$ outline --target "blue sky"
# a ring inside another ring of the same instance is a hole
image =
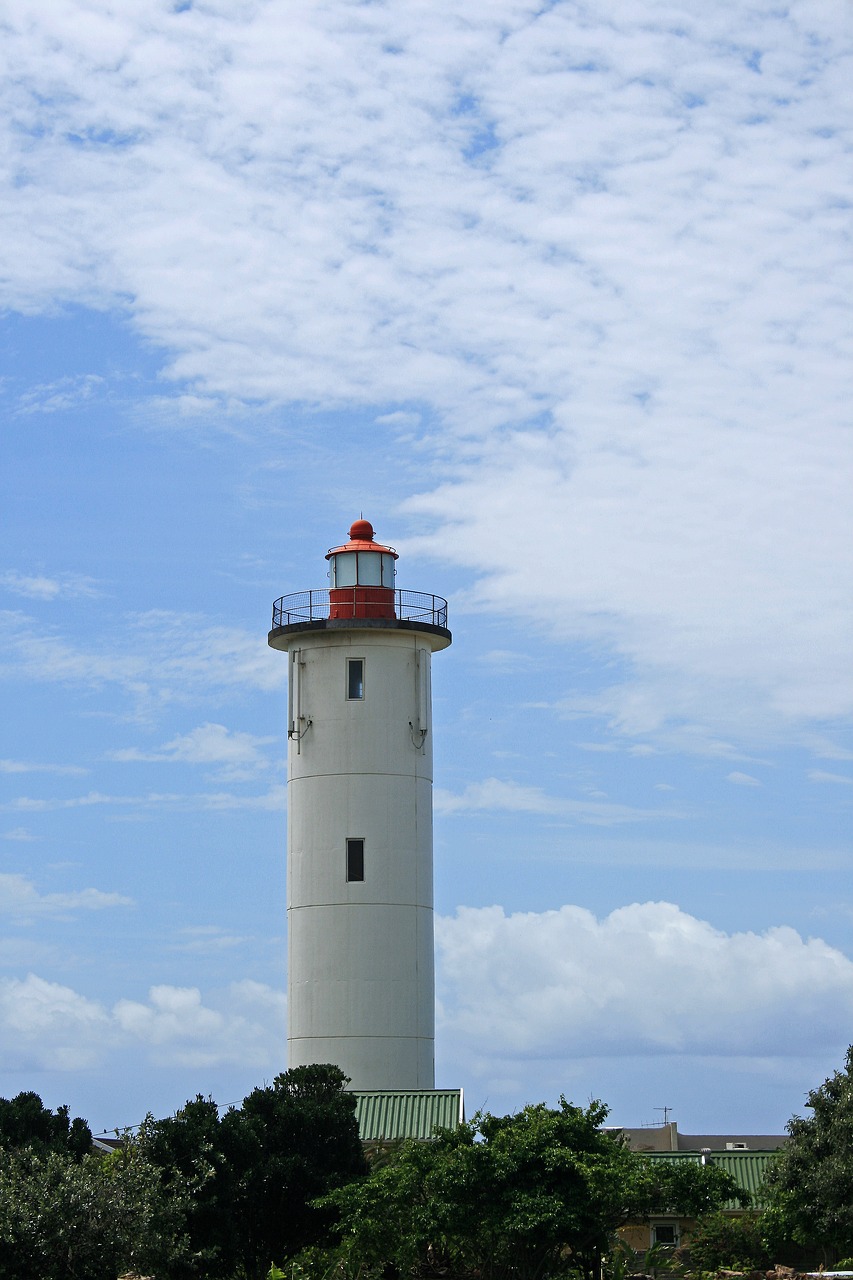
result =
[[[620,1124],[654,1123],[665,1104],[685,1131],[778,1130],[844,1054],[853,1015],[850,335],[850,25],[839,5],[474,3],[297,5],[56,0],[50,7],[18,0],[4,20],[0,362],[3,427],[0,693],[0,1095],[31,1087],[103,1130],[172,1111],[200,1091],[228,1104],[284,1067],[285,663],[265,645],[272,599],[325,581],[324,555],[361,511],[400,552],[399,584],[448,596],[454,645],[434,662],[439,1084],[464,1086],[469,1106],[505,1110],[536,1099],[603,1097]]]

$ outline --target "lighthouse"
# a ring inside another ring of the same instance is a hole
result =
[[[288,912],[288,1066],[330,1062],[341,1067],[356,1090],[417,1090],[434,1088],[434,997],[431,656],[451,644],[446,599],[396,587],[397,552],[375,540],[372,524],[361,518],[351,525],[348,542],[327,551],[329,586],[285,596],[274,603],[269,645],[288,654],[287,908]]]

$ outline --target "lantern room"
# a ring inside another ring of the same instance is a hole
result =
[[[393,549],[375,542],[373,527],[369,521],[360,518],[351,525],[349,532],[350,541],[342,546],[332,548],[326,555],[329,565],[329,578],[332,589],[359,586],[384,587],[393,589],[395,585],[395,565],[398,555]]]
[[[397,553],[394,549],[375,542],[373,527],[369,521],[360,518],[352,524],[349,531],[350,541],[328,551],[330,590],[330,618],[358,617],[365,618],[394,618],[394,594]]]

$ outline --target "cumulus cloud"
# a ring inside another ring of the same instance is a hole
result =
[[[459,909],[454,917],[438,919],[436,930],[442,1031],[459,1051],[521,1060],[668,1053],[770,1056],[815,1051],[815,1047],[845,1043],[853,1011],[853,960],[819,939],[804,939],[790,927],[775,927],[763,933],[726,933],[664,901],[624,906],[601,920],[581,907],[567,906],[547,912],[506,914],[501,907]]]
[[[161,984],[151,988],[145,1000],[120,999],[110,1008],[63,985],[30,974],[24,979],[0,979],[0,1061],[5,1069],[48,1068],[71,1071],[104,1062],[119,1051],[133,1049],[152,1065],[202,1067],[231,1063],[269,1069],[281,1059],[286,1001],[284,993],[252,980],[238,981],[203,998],[199,989]]]
[[[104,1049],[103,1037],[111,1030],[109,1016],[100,1004],[85,997],[66,986],[30,974],[25,978],[0,979],[0,1056],[6,1069],[17,1070],[33,1067],[75,1071],[92,1065],[101,1059]]]
[[[152,1062],[163,1064],[173,1063],[185,1066],[207,1066],[229,1063],[265,1067],[280,1058],[286,1002],[284,994],[257,982],[246,980],[233,983],[209,1005],[204,1005],[199,989],[158,986],[150,988],[147,1003],[123,1000],[114,1005],[113,1014],[116,1025],[125,1036],[150,1048]]]
[[[437,919],[439,1031],[447,1058],[500,1062],[508,1071],[524,1073],[524,1062],[659,1055],[724,1055],[743,1058],[815,1053],[846,1041],[853,1009],[853,960],[819,939],[805,939],[786,926],[760,933],[725,933],[667,902],[626,905],[600,920],[583,908],[568,905],[552,912],[507,914],[500,908],[460,908],[454,917]],[[54,1065],[66,1070],[109,1061],[112,1054],[132,1049],[153,1065],[195,1067],[247,1063],[263,1070],[279,1062],[284,1034],[284,993],[250,979],[204,994],[197,988],[159,983],[143,998],[122,998],[109,1005],[31,973],[26,979],[0,979],[0,1062],[9,1067]]]

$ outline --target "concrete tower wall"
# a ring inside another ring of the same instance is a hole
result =
[[[289,1065],[334,1062],[350,1076],[354,1088],[433,1088],[434,1080],[433,876],[432,857],[432,746],[430,696],[431,651],[450,642],[428,632],[397,628],[394,622],[362,630],[352,627],[290,633],[281,647],[289,648],[291,725],[288,758],[288,807]],[[364,880],[347,879],[347,839],[364,840]],[[348,659],[363,662],[363,697],[353,699],[348,682]]]

